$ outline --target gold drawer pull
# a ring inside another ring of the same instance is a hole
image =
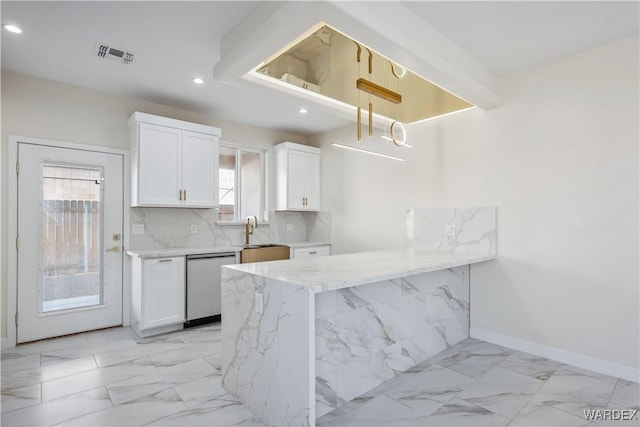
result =
[[[317,251],[312,251],[311,250],[310,255],[314,255],[317,254]]]
[[[157,261],[161,263],[168,262],[172,262],[172,259],[163,259],[161,260]]]

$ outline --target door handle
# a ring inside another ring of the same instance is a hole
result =
[[[120,246],[113,246],[110,248],[105,249],[105,252],[120,252]]]

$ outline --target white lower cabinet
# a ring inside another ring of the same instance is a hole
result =
[[[314,246],[294,248],[290,248],[290,259],[305,259],[320,256],[326,256],[330,255],[330,245],[317,245],[319,246]]]
[[[131,326],[139,336],[147,336],[174,330],[182,329],[185,318],[185,256],[143,259],[133,256],[131,269],[132,277],[132,295]]]

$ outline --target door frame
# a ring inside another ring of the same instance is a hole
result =
[[[17,342],[17,328],[15,322],[15,316],[17,312],[18,298],[17,273],[18,253],[15,243],[17,238],[18,188],[18,182],[16,170],[18,159],[18,143],[24,143],[51,147],[73,149],[111,154],[123,155],[123,238],[122,243],[123,247],[122,284],[122,320],[123,326],[130,326],[130,265],[129,258],[126,254],[129,242],[130,174],[129,151],[121,149],[37,138],[8,135],[8,195],[7,200],[8,204],[7,275],[7,311],[6,316],[7,338],[2,340],[2,348],[15,347]]]

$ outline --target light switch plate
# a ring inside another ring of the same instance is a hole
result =
[[[446,236],[451,237],[455,237],[456,235],[456,225],[454,224],[446,224],[444,228],[444,232]]]
[[[145,233],[144,224],[132,224],[132,228],[131,233],[134,235],[144,235]]]
[[[193,234],[197,233],[197,225],[195,224],[191,224],[190,229],[191,234]]]
[[[255,292],[255,309],[257,313],[262,314],[263,312],[263,294],[260,292]]]

